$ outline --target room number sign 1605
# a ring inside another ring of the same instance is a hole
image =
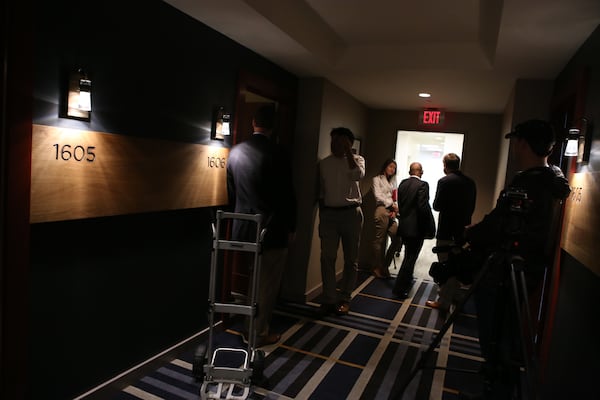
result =
[[[73,146],[69,144],[59,144],[53,144],[55,151],[55,160],[62,160],[66,161],[73,160],[80,162],[82,161],[93,162],[96,157],[95,151],[95,146],[89,146],[85,147],[80,145]]]

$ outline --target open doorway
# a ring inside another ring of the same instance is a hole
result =
[[[295,101],[296,97],[295,86],[243,70],[239,72],[236,102],[234,113],[234,124],[233,145],[248,139],[253,134],[252,119],[256,110],[266,104],[274,104],[277,112],[273,134],[282,146],[289,151],[293,142]],[[233,251],[226,254],[224,260],[222,291],[221,296],[224,300],[236,299],[247,295],[250,278],[249,267],[253,262],[246,259],[249,253]]]
[[[443,167],[443,156],[448,153],[455,153],[462,159],[464,135],[459,133],[412,131],[398,130],[395,157],[398,167],[397,172],[397,180],[398,184],[408,176],[409,167],[412,162],[420,162],[423,167],[423,174],[422,179],[428,183],[430,188],[430,204],[432,205],[435,196],[438,180],[444,176]],[[435,239],[425,241],[415,267],[414,274],[415,278],[430,279],[428,272],[432,262],[437,260],[437,256],[431,251],[435,244]],[[397,273],[404,256],[403,248],[398,257],[394,257],[390,270],[393,274]],[[433,213],[437,228],[438,214],[434,209]]]

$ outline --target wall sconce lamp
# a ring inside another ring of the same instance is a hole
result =
[[[231,115],[225,111],[224,107],[219,106],[214,109],[213,117],[211,133],[211,139],[224,140],[225,136],[230,136],[230,125]]]
[[[576,128],[574,127],[569,129],[567,137],[567,142],[564,153],[564,156],[569,157],[577,157],[577,164],[584,162],[582,161],[587,161],[585,155],[586,155],[587,137],[587,127],[588,120],[584,117],[579,119],[582,121],[582,129]]]
[[[67,105],[67,117],[77,119],[90,121],[92,108],[91,103],[91,93],[92,83],[84,70],[80,68],[75,72],[71,73],[69,77],[69,81]]]
[[[580,134],[580,130],[576,128],[570,128],[567,138],[567,144],[565,149],[564,156],[570,157],[578,155],[579,147],[579,142],[581,137]]]

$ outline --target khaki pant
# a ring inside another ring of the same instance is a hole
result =
[[[363,223],[363,214],[360,207],[345,209],[333,209],[322,206],[320,213],[319,234],[321,241],[321,272],[323,284],[323,304],[335,304],[341,301],[349,302],[356,283],[359,244]],[[338,249],[341,240],[344,259],[344,266],[339,295],[336,290],[336,272],[335,268]]]
[[[389,211],[383,206],[378,206],[375,211],[374,215],[375,233],[373,243],[373,262],[372,269],[381,269],[385,270],[389,267],[389,263],[385,265],[385,248],[388,234],[394,241],[398,227],[397,222],[390,223]]]

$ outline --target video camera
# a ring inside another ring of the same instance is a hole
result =
[[[454,275],[461,283],[468,284],[472,283],[477,271],[482,267],[486,257],[486,253],[505,247],[513,247],[519,240],[526,228],[525,216],[529,213],[532,203],[526,190],[510,187],[502,193],[493,216],[487,221],[487,225],[493,225],[486,230],[494,235],[499,234],[495,239],[491,236],[487,238],[479,238],[477,245],[469,243],[435,247],[431,250],[435,253],[448,253],[448,260],[443,262],[435,262],[431,265],[429,274],[437,284],[441,285]],[[490,246],[482,247],[480,243],[489,243]]]
[[[432,249],[433,253],[448,253],[448,259],[443,262],[433,262],[428,273],[438,285],[443,285],[449,278],[455,276],[462,284],[471,284],[477,271],[481,266],[481,260],[467,243],[460,245],[437,246]]]
[[[503,211],[504,217],[502,220],[501,232],[506,240],[512,241],[521,237],[526,228],[525,216],[529,213],[533,201],[528,196],[528,194],[526,190],[515,188],[509,188],[503,192],[499,204]]]
[[[502,193],[502,198],[506,203],[508,207],[510,212],[514,213],[521,214],[528,212],[531,201],[528,197],[527,191],[517,188],[513,188],[511,187]]]

